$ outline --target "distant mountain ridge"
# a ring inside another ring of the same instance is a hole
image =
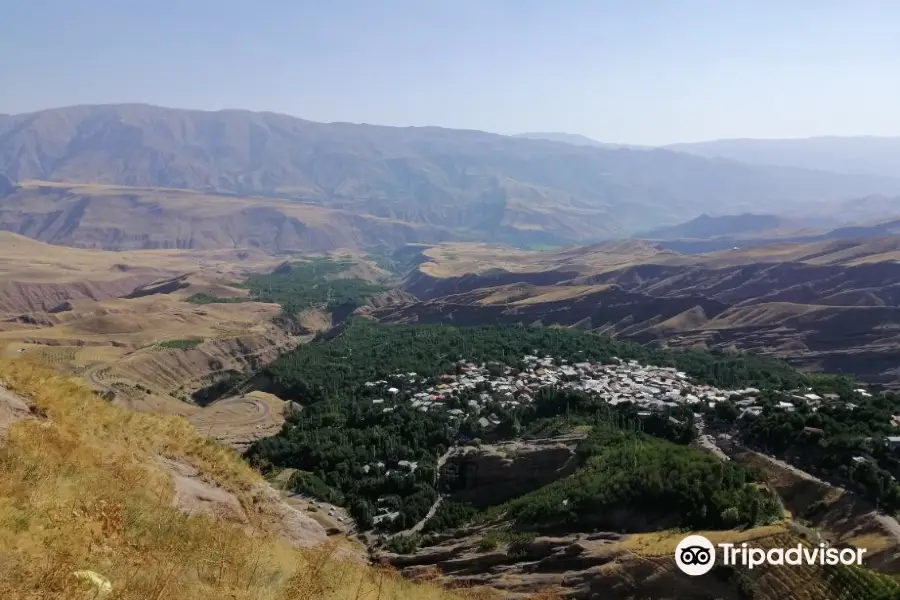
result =
[[[682,143],[665,146],[667,149],[694,154],[708,158],[724,158],[754,164],[814,169],[838,173],[895,176],[900,175],[900,137],[852,136],[829,136],[795,139],[727,139],[693,143]]]
[[[632,236],[637,239],[652,240],[661,248],[685,254],[705,253],[736,247],[744,248],[789,243],[810,243],[834,240],[860,240],[900,235],[900,214],[883,211],[884,219],[859,222],[848,218],[843,220],[826,212],[813,217],[802,215],[763,215],[751,214],[711,216],[705,214],[679,225],[649,231]],[[889,199],[871,199],[875,206],[883,206]],[[865,205],[869,199],[863,198],[853,202]],[[900,205],[900,199],[893,200]]]
[[[632,146],[608,143],[601,142],[580,134],[573,134],[558,132],[525,132],[527,133],[516,134],[512,136],[517,138],[546,140],[575,145],[602,148],[615,148],[638,147]]]
[[[637,231],[682,222],[685,217],[711,211],[769,211],[816,202],[843,200],[873,194],[900,194],[900,178],[838,175],[805,170],[754,166],[657,149],[635,150],[565,144],[472,131],[424,127],[390,127],[344,123],[318,123],[284,115],[236,110],[209,112],[132,104],[69,107],[28,114],[0,116],[0,170],[16,181],[38,180],[158,188],[181,188],[256,197],[272,197],[395,221],[452,229],[464,237],[516,243],[565,243],[627,236]],[[120,235],[133,236],[126,226]]]
[[[711,216],[705,213],[695,218],[679,225],[655,229],[635,236],[648,239],[677,239],[681,238],[702,239],[708,239],[722,236],[751,234],[774,230],[785,224],[785,219],[776,215],[746,213],[734,215]]]

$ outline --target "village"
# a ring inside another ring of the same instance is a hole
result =
[[[553,388],[579,391],[603,397],[612,405],[630,402],[640,407],[639,417],[683,405],[712,404],[739,396],[738,402],[744,411],[755,414],[763,408],[754,404],[754,398],[760,391],[754,388],[727,390],[692,382],[686,373],[673,368],[641,365],[635,361],[615,360],[608,364],[577,362],[571,364],[563,359],[525,355],[516,368],[496,363],[477,364],[463,360],[457,362],[456,373],[444,374],[437,378],[426,378],[414,373],[398,373],[387,379],[368,382],[364,385],[373,393],[372,404],[383,405],[383,412],[393,411],[403,402],[422,412],[441,411],[451,420],[460,421],[476,416],[481,428],[488,429],[500,423],[495,414],[484,414],[488,405],[495,402],[504,408],[514,408],[531,403],[540,389]]]
[[[454,372],[428,378],[414,372],[396,373],[388,378],[364,383],[371,396],[371,402],[385,413],[394,411],[403,404],[422,412],[441,412],[452,425],[474,418],[481,429],[488,431],[500,425],[501,419],[489,409],[498,403],[501,408],[513,409],[532,403],[540,390],[551,388],[579,391],[604,398],[611,406],[629,402],[639,407],[637,416],[644,417],[686,405],[713,404],[730,399],[738,400],[745,412],[754,413],[762,408],[754,404],[758,390],[754,388],[727,390],[692,382],[686,373],[670,367],[648,366],[615,358],[610,363],[573,362],[549,356],[526,355],[513,367],[498,363],[478,364],[464,360],[456,361]],[[379,498],[375,523],[395,519],[398,513],[383,506],[384,498]],[[416,461],[400,460],[394,465],[399,473],[412,473],[419,467]],[[379,460],[363,467],[365,472],[378,471],[390,475],[394,469]]]
[[[436,377],[425,377],[413,372],[395,374],[385,379],[364,383],[373,404],[387,414],[404,404],[421,412],[441,412],[452,426],[474,418],[481,430],[490,431],[501,424],[501,420],[492,410],[496,405],[509,410],[530,404],[541,390],[552,388],[583,392],[605,399],[611,406],[630,402],[638,408],[637,417],[646,417],[662,413],[672,419],[672,409],[694,405],[694,424],[700,446],[723,460],[730,460],[707,431],[702,409],[729,400],[738,410],[738,419],[763,413],[764,408],[758,400],[760,390],[752,387],[730,390],[695,382],[685,373],[674,368],[645,365],[616,358],[607,363],[573,362],[549,356],[525,355],[515,368],[499,363],[477,363],[464,360],[457,361],[451,371]],[[771,405],[772,409],[790,412],[804,405],[814,412],[825,403],[840,402],[840,396],[830,393],[816,394],[811,390],[796,389],[783,392],[780,399]],[[395,470],[398,474],[415,472],[419,464],[413,460],[399,460],[392,466],[380,461],[363,466],[365,472],[376,471],[389,475]],[[394,520],[398,513],[384,506],[384,498],[379,498],[374,522]],[[900,446],[900,438],[889,437],[886,441],[891,448]],[[853,391],[862,397],[870,397],[870,393],[861,388]],[[854,403],[844,402],[845,408],[854,409]]]

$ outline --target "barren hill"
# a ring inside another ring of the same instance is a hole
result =
[[[458,235],[440,226],[412,223],[296,202],[256,197],[241,197],[185,190],[97,185],[53,184],[45,182],[27,182],[18,189],[0,200],[0,228],[53,244],[113,250],[172,248],[203,250],[238,248],[259,248],[270,253],[289,251],[326,251],[344,247],[363,247],[419,242],[435,242],[458,239]]]
[[[663,250],[645,242],[606,244],[544,252],[517,251],[480,245],[448,244],[424,251],[421,263],[405,282],[405,288],[420,299],[371,312],[374,317],[393,322],[445,322],[457,324],[515,323],[569,326],[676,346],[737,347],[775,354],[801,365],[831,371],[854,373],[871,381],[895,385],[900,383],[898,344],[900,340],[900,237],[784,244],[690,256]]]
[[[252,196],[268,195],[390,220],[447,227],[497,239],[544,243],[565,240],[585,240],[633,233],[638,229],[676,223],[686,216],[726,206],[734,210],[770,210],[798,203],[844,199],[877,193],[900,193],[900,178],[842,175],[786,168],[751,166],[658,149],[644,150],[590,147],[435,127],[387,127],[341,123],[317,123],[278,114],[231,110],[212,112],[181,110],[142,105],[75,106],[0,118],[0,170],[19,182],[31,179],[137,187],[194,189]],[[90,216],[96,212],[86,205],[84,219],[66,218],[62,224],[79,224],[71,234],[97,229]],[[127,220],[121,227],[121,238],[147,235]],[[23,221],[38,221],[20,213],[15,226],[8,219],[5,228],[24,232]],[[119,202],[128,207],[134,201],[127,192],[119,191]],[[248,217],[271,221],[279,218],[265,211]],[[180,216],[192,223],[192,212]],[[358,223],[364,231],[372,223]]]

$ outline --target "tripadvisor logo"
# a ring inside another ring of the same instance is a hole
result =
[[[750,569],[763,565],[788,566],[813,565],[862,565],[862,558],[867,550],[855,548],[831,548],[822,543],[815,547],[809,547],[802,544],[788,548],[762,548],[752,547],[747,544],[720,543],[715,546],[705,536],[691,535],[683,539],[675,549],[675,561],[681,571],[692,576],[702,575],[710,571],[716,563],[718,547],[722,566],[744,566]]]

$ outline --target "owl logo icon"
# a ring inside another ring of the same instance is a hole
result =
[[[675,561],[680,570],[689,576],[698,576],[709,572],[715,564],[715,549],[712,543],[705,537],[698,535],[690,535],[681,540],[675,550]]]

